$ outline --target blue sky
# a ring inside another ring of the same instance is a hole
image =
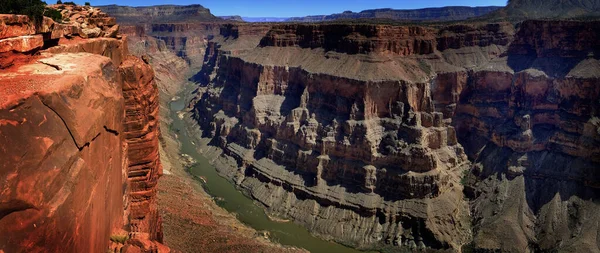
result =
[[[337,13],[349,10],[357,12],[366,9],[383,8],[406,9],[413,9],[430,7],[453,6],[487,6],[491,5],[502,6],[506,5],[506,0],[399,0],[127,0],[76,0],[75,2],[81,4],[88,1],[93,5],[103,5],[114,4],[134,6],[143,6],[165,4],[176,4],[180,5],[195,4],[200,4],[210,9],[213,14],[218,15],[238,15],[246,17],[289,17]],[[45,0],[50,4],[54,0]]]

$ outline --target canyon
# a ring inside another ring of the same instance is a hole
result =
[[[127,28],[96,7],[58,4],[47,6],[63,15],[60,21],[44,17],[40,25],[25,15],[0,14],[0,67],[1,107],[0,134],[2,154],[0,158],[0,252],[168,252],[195,251],[200,248],[210,252],[306,252],[298,249],[273,244],[220,208],[184,170],[175,133],[169,130],[170,115],[165,107],[173,96],[182,89],[190,65],[155,39],[140,36],[126,37]]]
[[[317,235],[361,248],[384,248],[391,244],[408,249],[459,250],[465,247],[516,252],[543,250],[596,251],[599,243],[581,239],[598,233],[595,197],[598,191],[599,124],[598,120],[597,53],[596,23],[571,21],[525,21],[516,29],[511,23],[478,23],[442,26],[303,24],[277,24],[245,37],[239,33],[255,26],[221,29],[222,38],[210,41],[198,94],[191,104],[193,119],[201,130],[198,134],[209,139],[207,150],[218,146],[216,167],[274,215],[291,219],[305,226]]]
[[[200,5],[139,7],[51,5],[62,14],[64,22],[44,18],[39,25],[22,15],[0,15],[0,238],[0,252],[303,252],[306,250],[272,243],[267,233],[248,227],[218,205],[221,200],[206,193],[207,179],[192,172],[198,162],[185,152],[182,136],[228,181],[258,204],[273,221],[299,224],[317,237],[363,250],[386,252],[424,251],[429,252],[600,252],[599,204],[600,186],[600,21],[589,20],[590,2],[549,3],[548,10],[569,9],[582,20],[527,19],[536,1],[515,1],[483,18],[451,22],[392,22],[254,23],[221,20]],[[172,104],[183,100],[185,109],[173,112]],[[545,9],[537,9],[534,17],[546,17]]]
[[[229,24],[193,25],[171,24],[154,25],[145,31],[182,52],[192,49],[175,41],[193,40],[205,43],[202,69],[191,79],[199,84],[195,97],[189,104],[188,122],[197,137],[198,148],[211,159],[218,171],[264,207],[270,215],[292,220],[321,237],[363,249],[402,250],[496,250],[513,252],[553,250],[597,252],[599,243],[594,239],[598,231],[597,220],[599,123],[598,118],[598,41],[595,21],[526,21],[516,24],[503,22],[491,23],[475,21],[456,24],[399,24],[393,25],[328,23],[318,24]],[[194,54],[197,63],[200,55]]]

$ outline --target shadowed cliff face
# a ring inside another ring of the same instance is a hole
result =
[[[392,245],[413,249],[457,249],[467,244],[477,249],[518,251],[543,250],[593,251],[599,244],[593,237],[598,231],[597,203],[600,136],[598,74],[596,24],[592,22],[526,21],[515,30],[511,24],[479,24],[438,27],[365,25],[274,25],[261,37],[224,32],[208,43],[204,68],[195,78],[201,85],[192,104],[194,117],[210,144],[223,149],[222,161],[217,163],[221,173],[231,178],[275,215],[292,218],[322,236],[365,248]],[[251,29],[227,26],[223,31]]]
[[[484,19],[501,20],[509,20],[520,21],[528,19],[570,19],[593,20],[597,20],[600,15],[600,1],[596,0],[509,0],[506,7],[492,12],[486,15],[480,17]]]
[[[549,1],[531,0],[509,0],[505,12],[510,16],[520,16],[528,18],[558,18],[581,17],[597,17],[600,12],[600,1],[594,0],[575,0],[561,1],[553,0]]]
[[[0,162],[0,237],[0,251],[9,252],[104,252],[108,251],[139,252],[166,252],[170,250],[159,243],[162,239],[160,219],[156,210],[156,183],[162,172],[158,157],[157,92],[152,69],[139,59],[129,56],[126,43],[117,36],[118,26],[107,15],[92,7],[70,6],[63,9],[63,15],[73,17],[75,23],[55,23],[48,19],[37,30],[26,16],[0,15],[0,29],[2,50],[0,100]],[[131,238],[125,245],[110,242],[111,235],[123,235]]]
[[[459,49],[463,47],[472,46],[486,47],[492,45],[506,46],[509,42],[508,35],[512,34],[512,29],[506,24],[499,23],[482,26],[462,25],[454,25],[438,29],[428,27],[412,26],[374,25],[367,24],[363,25],[345,25],[341,24],[321,25],[292,24],[288,25],[274,25],[260,42],[260,47],[266,47],[270,46],[281,47],[321,48],[327,51],[331,51],[350,54],[368,54],[373,53],[378,54],[408,56],[413,55],[425,55],[434,53],[436,50],[443,51],[447,49]]]
[[[597,219],[597,203],[600,161],[600,143],[598,115],[600,106],[598,83],[598,60],[596,56],[595,35],[596,23],[590,22],[525,21],[506,54],[506,67],[496,66],[495,70],[479,71],[467,82],[456,111],[456,123],[460,141],[473,161],[472,173],[482,180],[473,184],[474,190],[473,215],[476,226],[474,244],[482,248],[498,248],[511,251],[540,250],[556,249],[573,252],[593,252],[598,250],[598,242],[588,237],[598,232]]]

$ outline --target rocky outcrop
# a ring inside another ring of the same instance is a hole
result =
[[[0,39],[10,38],[22,36],[35,34],[35,26],[30,22],[28,17],[21,15],[0,14]]]
[[[71,38],[69,37],[78,36],[82,38],[94,38],[101,37],[116,38],[119,30],[119,25],[116,24],[115,18],[110,16],[99,9],[89,6],[65,5],[57,4],[50,7],[56,9],[61,13],[62,17],[61,21],[49,27],[51,31],[51,39],[57,39],[64,37]]]
[[[129,215],[129,226],[131,230],[132,238],[136,238],[154,241],[162,241],[162,236],[160,219],[157,209],[156,199],[158,178],[162,175],[162,168],[160,162],[158,148],[159,150],[158,92],[152,69],[149,65],[144,63],[140,58],[129,56],[118,70],[123,82],[123,95],[125,102],[124,133],[128,149],[128,166],[127,170],[130,202],[128,207]]]
[[[198,71],[203,65],[205,61],[206,49],[209,45],[209,41],[215,37],[221,35],[225,37],[237,38],[244,35],[248,40],[236,45],[232,48],[232,52],[246,49],[246,44],[254,46],[253,42],[262,38],[269,30],[272,26],[261,24],[252,24],[244,25],[213,23],[158,23],[149,25],[136,25],[135,28],[129,27],[125,34],[136,35],[132,37],[142,36],[142,37],[162,40],[167,49],[186,61],[191,69]]]
[[[221,147],[224,155],[214,163],[222,174],[230,178],[275,215],[291,218],[321,236],[365,248],[396,244],[409,249],[458,249],[464,246],[478,249],[522,252],[529,250],[562,250],[593,251],[599,244],[591,239],[598,231],[594,200],[597,196],[600,140],[599,135],[597,74],[598,70],[593,23],[575,22],[529,21],[521,23],[516,34],[511,24],[477,24],[434,27],[367,25],[275,25],[254,47],[236,51],[234,45],[246,37],[226,32],[227,39],[216,38],[208,45],[201,89],[193,103],[193,116],[212,146]],[[560,232],[550,232],[555,225],[560,226]]]
[[[108,58],[83,53],[58,55],[42,58],[17,70],[0,74],[2,82],[9,85],[3,87],[0,136],[2,140],[2,167],[0,171],[2,180],[0,200],[1,211],[0,224],[3,239],[0,248],[6,252],[27,251],[106,251],[111,233],[121,228],[123,224],[123,198],[122,187],[125,183],[122,177],[127,157],[124,152],[122,129],[123,101],[114,66]],[[68,64],[73,61],[81,63],[77,65]]]
[[[358,19],[379,19],[402,20],[425,21],[432,20],[439,21],[462,20],[484,15],[501,8],[496,6],[478,7],[455,6],[451,7],[429,8],[410,10],[382,9],[365,10],[357,13],[351,11],[347,11],[342,13],[327,15],[318,15],[312,16],[291,18],[285,21],[304,22],[315,22],[339,20]]]
[[[156,184],[161,172],[158,150],[157,92],[151,68],[139,59],[128,56],[127,45],[123,40],[112,38],[86,39],[65,34],[57,38],[51,36],[71,23],[52,23],[32,31],[28,28],[15,31],[2,30],[3,36],[17,36],[1,40],[26,40],[32,37],[42,37],[42,44],[34,44],[27,50],[19,50],[23,44],[4,44],[13,47],[3,53],[3,70],[0,76],[3,84],[0,101],[0,135],[2,151],[0,173],[0,232],[3,239],[0,243],[0,251],[96,252],[119,251],[125,245],[116,243],[115,236],[122,236],[126,242],[124,252],[166,252],[170,250],[159,243],[162,239],[160,219],[156,210]],[[0,16],[7,28],[16,27],[34,27],[25,16]],[[82,15],[86,7],[73,7],[71,15]],[[93,21],[93,13],[87,20],[92,25],[103,26]],[[110,27],[110,22],[101,22]]]

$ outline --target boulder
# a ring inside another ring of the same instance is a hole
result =
[[[33,24],[27,16],[22,15],[0,14],[0,39],[2,39],[14,37],[28,35],[32,35],[36,33],[35,28]]]
[[[97,28],[87,28],[81,29],[82,33],[80,35],[81,37],[86,38],[96,38],[101,36],[102,30],[101,29],[96,27]]]
[[[107,30],[106,29],[104,37],[115,38],[116,38],[117,35],[119,30],[119,25],[114,25],[116,26],[113,26]]]
[[[90,24],[98,25],[103,24],[101,25],[111,26],[116,25],[116,19],[112,17],[102,17],[100,18],[90,18],[89,21]]]
[[[0,53],[11,52],[9,51],[22,52],[28,52],[42,47],[44,43],[43,36],[41,35],[26,35],[28,36],[23,36],[11,38],[4,39],[0,40]]]

